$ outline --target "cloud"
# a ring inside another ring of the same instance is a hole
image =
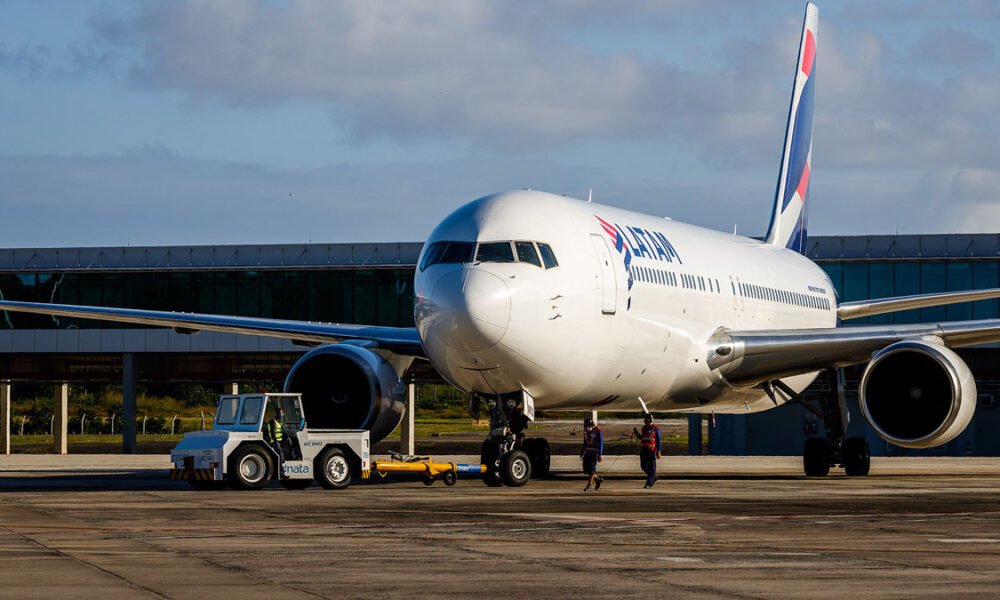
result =
[[[144,87],[179,89],[198,95],[219,96],[239,105],[303,98],[324,102],[349,118],[360,133],[494,135],[533,133],[540,137],[641,131],[646,116],[644,107],[649,88],[642,67],[634,57],[622,54],[604,56],[535,36],[540,32],[503,19],[497,6],[459,1],[399,3],[319,2],[270,3],[215,0],[179,2],[158,2],[137,18],[122,20],[109,19],[95,32],[106,42],[138,51],[140,58],[131,71],[134,82]]]

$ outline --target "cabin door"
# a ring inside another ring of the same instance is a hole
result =
[[[599,285],[602,292],[602,314],[615,314],[617,302],[617,282],[610,249],[605,238],[596,234],[590,235],[596,254],[599,266],[598,271]]]

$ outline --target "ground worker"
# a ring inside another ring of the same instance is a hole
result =
[[[647,478],[644,489],[650,489],[657,480],[657,461],[661,456],[661,439],[660,428],[654,424],[652,415],[647,412],[643,416],[644,424],[641,432],[633,427],[633,432],[640,440],[640,465]]]
[[[595,490],[599,490],[604,478],[597,476],[597,463],[602,461],[603,447],[603,434],[600,428],[595,425],[591,417],[584,418],[584,431],[583,444],[580,455],[583,463],[583,471],[588,477],[588,482],[584,490],[585,492],[590,491],[592,486]]]
[[[283,476],[284,448],[283,449],[285,437],[283,418],[283,409],[279,406],[275,411],[273,418],[264,424],[264,437],[266,442],[274,449],[278,456],[279,460],[278,468],[280,476]]]

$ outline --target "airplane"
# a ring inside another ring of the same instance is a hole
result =
[[[1000,297],[1000,289],[932,294],[841,303],[827,274],[805,256],[811,164],[818,10],[811,2],[806,8],[769,230],[762,241],[702,228],[672,220],[539,191],[521,190],[483,196],[456,209],[432,231],[421,252],[415,274],[414,327],[400,328],[69,305],[0,301],[2,310],[167,327],[188,335],[203,330],[271,336],[317,346],[299,359],[288,372],[284,391],[301,392],[314,428],[368,428],[373,442],[386,438],[399,424],[404,408],[402,374],[417,360],[428,360],[443,378],[470,396],[470,412],[489,409],[491,429],[481,448],[487,486],[519,486],[548,471],[549,447],[544,439],[523,436],[536,410],[650,410],[684,413],[754,413],[792,402],[802,403],[824,421],[826,436],[807,439],[802,455],[805,475],[826,476],[833,465],[856,477],[869,474],[870,452],[866,438],[847,438],[842,368],[867,363],[858,389],[861,415],[879,436],[902,447],[927,448],[953,440],[971,422],[976,402],[975,378],[953,348],[1000,341],[1000,319],[929,324],[842,326],[841,321],[890,312]],[[824,370],[832,377],[831,392],[813,405],[800,394]]]

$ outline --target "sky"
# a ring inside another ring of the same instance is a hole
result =
[[[472,199],[501,190],[533,188],[600,202],[746,235],[763,235],[770,215],[804,8],[800,1],[641,0],[602,3],[595,0],[352,2],[333,0],[0,0],[0,247],[421,241],[445,215]],[[1000,0],[820,1],[809,231],[814,235],[1000,232]]]

